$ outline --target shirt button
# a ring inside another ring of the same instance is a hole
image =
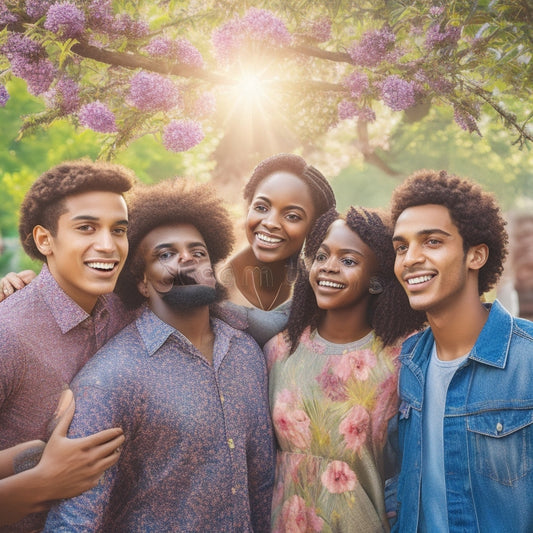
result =
[[[233,486],[231,489],[232,494],[235,495],[237,491],[236,490]]]
[[[224,401],[224,397],[221,393],[220,398],[221,403],[225,402]]]
[[[499,434],[503,429],[503,425],[501,423],[497,423],[496,430]]]
[[[234,449],[235,447],[233,439],[229,438],[231,439],[228,439],[228,445],[230,449]]]

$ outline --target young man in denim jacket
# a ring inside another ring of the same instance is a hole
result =
[[[533,388],[533,322],[512,317],[497,300],[491,305],[482,304],[480,297],[496,283],[503,270],[507,241],[504,221],[493,197],[471,182],[445,173],[424,170],[416,172],[394,191],[392,202],[392,214],[395,227],[393,240],[396,252],[395,273],[407,292],[412,308],[426,312],[430,328],[407,339],[402,349],[399,388],[400,397],[399,440],[402,462],[398,488],[398,518],[394,530],[403,533],[422,531],[459,531],[527,533],[533,530]]]

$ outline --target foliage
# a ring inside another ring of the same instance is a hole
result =
[[[434,2],[399,0],[313,2],[200,0],[183,3],[175,0],[60,0],[0,0],[1,58],[5,79],[15,75],[26,80],[31,93],[45,97],[47,110],[26,120],[21,131],[31,132],[62,117],[102,133],[102,154],[111,157],[121,148],[150,132],[170,150],[187,150],[206,135],[209,143],[238,125],[247,150],[258,153],[271,136],[284,138],[287,146],[309,146],[341,120],[358,119],[362,130],[388,109],[411,116],[422,109],[426,113],[434,103],[452,108],[456,124],[469,132],[480,132],[481,109],[492,108],[515,133],[518,144],[533,137],[527,126],[532,111],[525,106],[519,118],[501,103],[508,96],[530,102],[533,77],[531,46],[533,8],[528,0]]]

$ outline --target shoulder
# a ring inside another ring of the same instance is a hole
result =
[[[285,330],[270,339],[265,345],[263,349],[269,370],[277,362],[283,360],[290,355],[290,346],[287,331]]]

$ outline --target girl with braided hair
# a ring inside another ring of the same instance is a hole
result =
[[[261,345],[285,327],[289,310],[298,257],[305,240],[317,218],[335,205],[334,193],[325,177],[298,155],[281,153],[270,157],[261,162],[254,170],[244,189],[244,195],[248,208],[245,224],[246,235],[248,242],[245,248],[234,254],[218,272],[218,279],[229,289],[229,301],[235,305],[230,308],[238,314],[245,314],[249,326],[248,330]]]
[[[413,311],[394,275],[394,251],[392,245],[392,231],[385,216],[374,211],[353,207],[342,217],[333,208],[319,218],[306,243],[304,258],[300,265],[287,329],[269,341],[264,347],[269,369],[270,404],[278,449],[272,516],[273,532],[290,531],[298,520],[299,530],[330,532],[389,532],[384,500],[384,480],[388,478],[386,455],[387,425],[398,409],[397,392],[398,357],[402,339],[423,325],[424,315]]]

